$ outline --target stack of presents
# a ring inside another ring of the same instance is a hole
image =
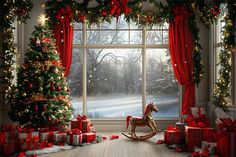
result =
[[[175,127],[169,126],[164,132],[164,140],[165,144],[170,145],[184,146],[187,150],[192,152],[192,157],[236,157],[236,121],[229,118],[225,118],[217,119],[216,122],[217,126],[216,129],[210,127],[209,119],[206,117],[204,108],[191,108],[191,114],[184,118],[184,122],[177,122]]]
[[[82,116],[78,115],[77,118],[71,121],[71,129],[69,130],[55,128],[49,127],[51,128],[39,128],[36,130],[30,127],[26,127],[22,128],[16,125],[5,125],[1,127],[0,134],[0,151],[5,155],[9,155],[18,152],[24,152],[30,150],[37,150],[45,148],[52,147],[53,145],[57,145],[61,146],[68,145],[77,146],[83,143],[90,143],[96,141],[96,135],[95,130],[87,116]]]

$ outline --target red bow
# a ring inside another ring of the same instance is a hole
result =
[[[111,6],[110,11],[111,15],[116,15],[118,21],[119,15],[120,17],[121,13],[124,13],[126,15],[130,13],[131,11],[132,10],[128,7],[127,2],[128,4],[128,0],[112,0],[110,4]]]
[[[61,20],[66,19],[64,18],[68,19],[72,18],[73,14],[69,6],[68,5],[64,8],[61,8],[61,9],[57,11],[56,16],[55,14],[56,19]]]
[[[82,120],[86,120],[87,118],[87,116],[85,115],[82,116],[78,115],[76,119],[79,121]]]
[[[78,129],[74,129],[66,131],[67,134],[70,135],[78,135],[82,134],[82,131]]]

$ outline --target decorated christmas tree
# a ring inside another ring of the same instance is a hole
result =
[[[29,46],[30,46],[25,55],[25,60],[24,64],[19,67],[17,74],[17,81],[15,97],[15,103],[11,105],[11,110],[9,114],[12,120],[17,122],[21,125],[27,125],[31,126],[35,128],[42,127],[48,127],[55,126],[60,127],[65,126],[67,122],[71,119],[73,109],[71,103],[69,99],[69,90],[64,73],[63,68],[59,59],[59,55],[56,50],[55,44],[55,40],[51,37],[52,33],[48,28],[49,27],[40,25],[35,27],[35,31],[33,31]]]

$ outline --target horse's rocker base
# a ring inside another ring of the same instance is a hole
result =
[[[146,140],[150,138],[151,138],[157,134],[157,132],[150,132],[149,134],[136,137],[132,137],[131,134],[132,133],[126,134],[127,133],[122,133],[123,136],[124,134],[124,136],[129,138],[133,140],[141,140],[139,141],[144,140]]]

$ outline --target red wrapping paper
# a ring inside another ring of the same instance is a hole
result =
[[[83,136],[83,142],[89,143],[95,141],[96,139],[96,133],[84,133],[82,134]]]
[[[78,115],[77,118],[71,121],[71,129],[77,129],[82,130],[83,127],[82,124],[83,126],[82,121],[87,121],[88,119],[86,115],[80,116],[82,115]]]
[[[226,133],[222,136],[224,137],[219,137],[217,141],[217,152],[219,156],[224,157],[236,157],[236,132],[224,132]]]
[[[216,135],[217,136],[216,130],[213,128],[203,128],[203,141],[216,141],[217,139]]]
[[[9,155],[14,153],[16,149],[15,144],[13,143],[9,143],[11,144],[3,144],[3,154],[5,155]]]
[[[86,119],[84,120],[82,120],[82,132],[85,133],[89,133],[90,131],[90,127],[91,125],[90,120]]]
[[[165,144],[179,144],[181,141],[180,142],[181,138],[181,130],[180,132],[179,128],[171,126],[168,126],[167,130],[164,131],[164,138]]]
[[[198,127],[195,127],[185,126],[186,142],[187,147],[189,151],[193,151],[194,149],[194,147],[199,147],[201,146],[201,142],[203,139],[203,129]]]

